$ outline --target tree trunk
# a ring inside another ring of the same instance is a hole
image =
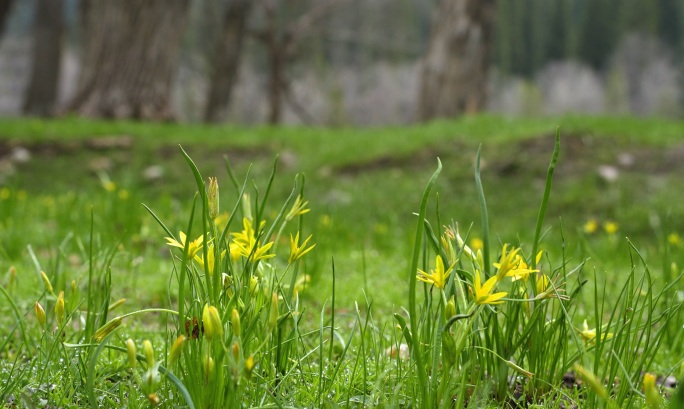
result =
[[[212,57],[209,93],[204,119],[208,122],[220,122],[230,104],[232,90],[237,76],[245,35],[245,26],[254,0],[235,0],[227,4],[220,33],[216,43],[216,48]]]
[[[420,98],[419,103],[419,116],[422,121],[440,117],[453,117],[465,112],[472,113],[484,108],[486,101],[486,81],[495,16],[496,0],[442,0],[439,6],[438,15],[433,25],[433,30],[429,48],[422,65]]]
[[[284,85],[284,70],[285,66],[283,50],[281,45],[274,43],[270,45],[270,60],[271,58],[269,69],[269,104],[268,123],[274,125],[280,123],[282,114],[282,93]]]
[[[9,16],[11,8],[12,5],[14,0],[0,0],[0,37],[4,32],[5,24],[8,16]]]
[[[55,108],[60,73],[63,29],[63,0],[38,0],[36,4],[36,10],[33,35],[32,67],[30,80],[23,108],[25,114],[37,116],[51,116]]]
[[[85,19],[85,41],[79,90],[71,105],[72,110],[83,116],[110,118],[128,118],[146,120],[172,120],[173,116],[170,100],[171,87],[187,16],[188,0],[99,0],[88,3]]]

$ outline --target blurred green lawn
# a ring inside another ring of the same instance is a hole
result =
[[[561,135],[561,151],[546,220],[545,248],[556,261],[564,250],[576,264],[590,258],[583,274],[594,274],[616,287],[620,273],[631,265],[626,237],[643,253],[661,283],[673,260],[684,265],[681,253],[662,252],[669,234],[684,234],[684,123],[653,119],[581,117],[514,119],[485,115],[406,127],[353,129],[347,128],[251,127],[97,121],[73,118],[48,121],[33,119],[0,119],[0,181],[0,279],[6,282],[10,265],[15,265],[27,298],[38,281],[24,277],[36,268],[27,248],[29,244],[42,268],[64,271],[65,281],[86,274],[91,215],[98,249],[119,248],[114,261],[115,295],[134,299],[141,306],[166,302],[171,266],[163,232],[140,203],[148,204],[173,231],[185,230],[196,188],[189,168],[178,150],[180,143],[193,158],[204,176],[219,176],[222,211],[231,208],[237,197],[225,170],[224,155],[228,157],[239,179],[244,177],[251,163],[250,177],[263,195],[275,156],[280,155],[277,178],[266,215],[273,217],[289,192],[297,172],[306,175],[305,193],[312,210],[303,228],[318,245],[302,268],[311,275],[310,302],[322,303],[331,297],[331,273],[333,256],[337,275],[337,306],[350,308],[366,294],[381,310],[392,311],[405,304],[411,243],[422,189],[440,157],[445,168],[437,184],[441,225],[456,221],[472,237],[481,237],[479,208],[474,187],[473,165],[478,146],[482,145],[482,176],[489,210],[492,241],[530,244],[557,128]],[[29,160],[9,162],[19,146],[29,151]],[[602,230],[602,222],[615,221],[620,228],[613,236]],[[583,233],[583,225],[592,218],[600,222],[594,234]]]

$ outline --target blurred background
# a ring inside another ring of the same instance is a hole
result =
[[[683,102],[684,1],[673,0],[331,0],[0,0],[0,116],[52,116],[70,113],[99,118],[245,123],[299,123],[317,125],[362,125],[401,124],[484,111],[514,115],[555,115],[570,112],[590,114],[625,114],[672,117],[681,116]]]

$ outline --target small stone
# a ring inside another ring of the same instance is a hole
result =
[[[162,178],[164,174],[164,170],[161,166],[157,165],[153,165],[146,168],[143,172],[143,177],[148,181],[153,181],[158,180]]]
[[[31,157],[30,151],[24,147],[18,146],[12,150],[11,156],[11,160],[17,163],[25,163],[29,161]]]
[[[601,178],[605,181],[611,183],[617,180],[619,176],[619,172],[617,168],[613,166],[609,165],[602,165],[598,167],[598,173]]]

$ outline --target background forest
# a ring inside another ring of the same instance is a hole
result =
[[[0,115],[47,115],[70,112],[96,116],[83,91],[84,82],[100,81],[86,73],[116,76],[104,70],[83,68],[93,66],[88,48],[107,49],[112,55],[129,51],[131,55],[144,55],[152,48],[164,67],[147,68],[155,78],[169,77],[168,99],[172,104],[154,115],[188,121],[255,123],[275,122],[335,125],[401,124],[421,120],[421,77],[427,75],[424,67],[436,17],[442,14],[438,0],[220,0],[172,1],[165,9],[168,25],[158,24],[161,8],[149,1],[149,11],[133,17],[150,21],[140,26],[169,31],[162,42],[151,46],[144,29],[134,30],[117,47],[111,34],[136,25],[131,19],[89,25],[88,20],[104,22],[103,15],[112,16],[101,3],[84,0],[46,0],[22,1],[2,0],[0,6],[5,31],[0,42]],[[486,102],[464,110],[523,115],[559,114],[567,112],[679,116],[682,110],[684,31],[684,2],[673,0],[524,0],[479,2],[479,8],[490,7],[492,34],[486,45],[487,63],[480,67],[486,86]],[[122,57],[110,69],[129,77],[131,69]],[[120,9],[140,7],[131,0],[118,2]],[[32,83],[32,66],[37,68],[39,83]],[[137,116],[119,113],[108,116]]]

